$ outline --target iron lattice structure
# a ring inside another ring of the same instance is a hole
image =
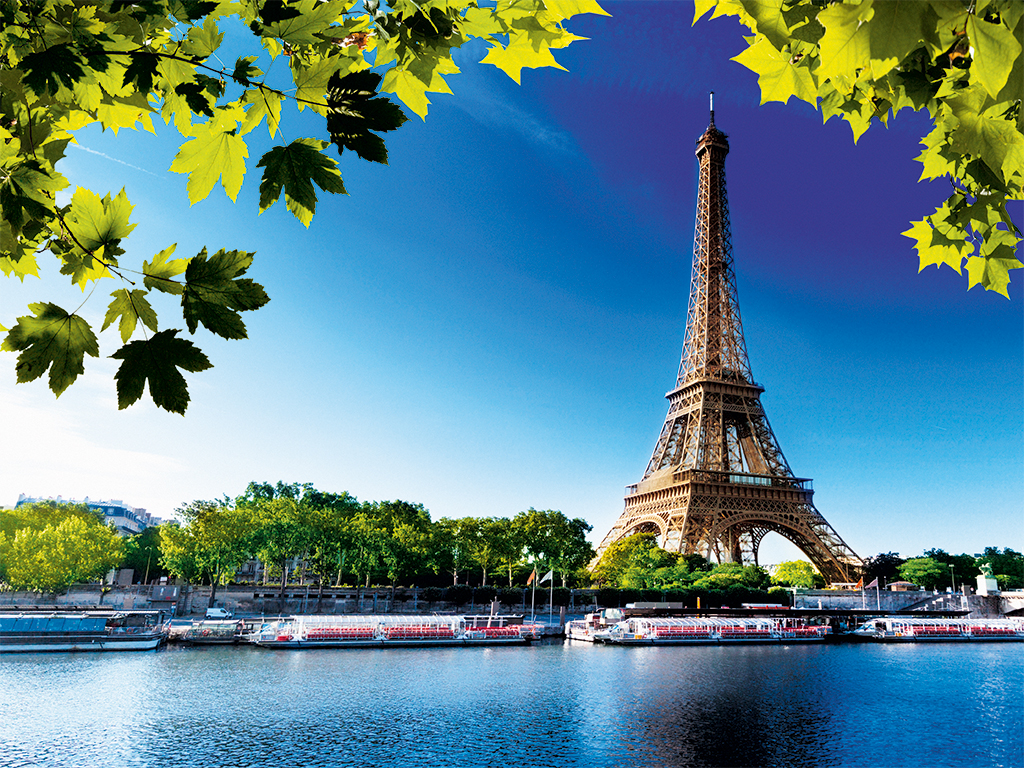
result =
[[[815,508],[811,480],[794,476],[779,446],[759,400],[764,388],[753,381],[744,339],[735,284],[724,165],[729,146],[726,135],[716,128],[712,109],[709,127],[697,141],[696,153],[700,166],[692,274],[685,341],[675,388],[666,395],[670,405],[662,431],[641,482],[626,488],[625,510],[598,547],[598,558],[611,543],[637,532],[656,532],[663,547],[669,551],[701,554],[720,562],[757,563],[758,548],[765,534],[776,531],[801,549],[829,582],[853,582],[864,564]]]

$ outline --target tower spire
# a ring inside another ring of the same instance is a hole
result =
[[[714,91],[709,91],[709,98],[710,118],[709,127],[714,127],[714,107],[713,103]]]
[[[780,533],[803,551],[829,582],[852,582],[864,565],[813,506],[812,480],[794,476],[780,448],[759,399],[764,389],[752,379],[742,328],[734,272],[725,171],[728,137],[715,126],[712,93],[710,123],[695,145],[700,169],[691,282],[685,339],[675,387],[666,396],[669,402],[668,414],[642,481],[626,488],[625,510],[598,548],[598,557],[613,542],[637,532],[656,532],[664,549],[685,554],[699,553],[722,562],[756,562],[759,543],[770,532]]]

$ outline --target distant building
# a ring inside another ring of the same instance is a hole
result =
[[[108,524],[113,524],[121,536],[127,536],[139,533],[147,528],[162,524],[162,519],[152,516],[143,508],[130,507],[120,500],[90,500],[87,496],[84,500],[64,499],[59,496],[50,498],[32,497],[20,493],[16,507],[24,504],[51,501],[59,503],[81,503],[103,514]]]

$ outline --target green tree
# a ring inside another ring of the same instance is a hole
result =
[[[346,551],[353,546],[349,526],[352,517],[360,510],[361,506],[357,500],[346,492],[339,494],[326,494],[319,492],[312,492],[308,500],[311,510],[307,520],[310,526],[309,547],[307,558],[308,568],[318,576],[318,598],[316,612],[320,612],[322,608],[324,586],[331,581],[332,575],[341,571]]]
[[[978,284],[1008,296],[1009,271],[1024,266],[1016,257],[1021,234],[1007,212],[1006,201],[1024,198],[1024,115],[1021,110],[1024,5],[1017,0],[918,0],[914,2],[799,0],[765,2],[748,0],[696,0],[694,23],[713,7],[712,17],[735,15],[753,34],[735,60],[758,74],[762,102],[800,99],[820,110],[825,121],[836,115],[849,122],[855,141],[874,124],[886,124],[903,109],[928,110],[933,129],[922,138],[922,179],[948,178],[953,188],[946,202],[902,233],[915,242],[921,268],[945,264],[959,272],[966,267],[969,288]]]
[[[7,546],[0,544],[5,562],[6,579],[13,588],[55,593],[66,590],[70,585],[100,578],[121,561],[123,542],[113,528],[79,515],[71,515],[57,523],[38,528],[26,526],[17,531]]]
[[[657,546],[657,536],[653,533],[636,533],[618,540],[609,545],[605,550],[601,558],[592,570],[593,577],[599,584],[618,586],[625,572],[632,564],[635,551],[650,549]]]
[[[594,555],[594,549],[585,536],[593,527],[581,518],[569,519],[559,510],[537,510],[531,507],[527,511],[517,514],[512,524],[520,529],[526,550],[545,563],[544,567],[561,575],[563,587],[567,585],[568,575],[588,564]]]
[[[191,540],[191,548],[186,550],[193,561],[190,566],[199,570],[211,584],[209,607],[213,607],[218,586],[232,578],[237,568],[251,556],[254,522],[249,510],[226,499],[219,501],[194,501],[176,509],[175,514],[183,519]]]
[[[994,574],[1001,589],[1024,589],[1024,554],[1009,548],[1000,549],[996,547],[986,547],[977,563],[987,562],[992,566]],[[973,582],[977,575],[977,564],[969,581]]]
[[[386,164],[389,157],[381,134],[398,129],[408,118],[388,94],[425,119],[431,93],[452,93],[446,79],[459,72],[451,53],[472,40],[481,40],[488,50],[482,62],[496,66],[518,82],[522,68],[558,66],[551,52],[576,40],[563,23],[577,13],[604,13],[594,0],[518,0],[481,8],[475,0],[364,0],[255,0],[249,3],[154,0],[135,4],[112,0],[12,0],[0,6],[0,268],[17,279],[39,276],[39,257],[55,257],[62,273],[83,290],[103,278],[117,281],[102,327],[117,325],[123,345],[110,356],[122,362],[116,374],[119,409],[138,401],[147,385],[155,404],[183,414],[190,398],[180,369],[194,373],[212,367],[207,357],[175,328],[159,330],[156,300],[180,301],[183,324],[191,335],[200,327],[229,340],[248,335],[240,313],[260,308],[270,301],[262,286],[245,276],[255,254],[226,249],[175,259],[173,243],[148,259],[130,253],[125,240],[136,226],[127,192],[103,195],[77,186],[67,206],[57,204],[57,194],[72,185],[62,171],[66,145],[83,129],[153,129],[156,114],[184,139],[169,170],[186,175],[190,204],[206,198],[217,184],[235,201],[245,178],[250,147],[263,149],[261,124],[272,142],[295,135],[298,126],[283,128],[285,105],[320,117],[319,137],[298,137],[265,150],[260,158],[259,211],[266,210],[284,196],[286,208],[308,227],[318,202],[315,187],[330,194],[346,193],[339,166],[328,150]],[[58,397],[84,370],[84,357],[100,355],[96,333],[81,316],[45,300],[31,305],[4,337],[2,349],[18,353],[17,382],[35,381],[49,371],[49,387]],[[249,32],[253,36],[241,50],[224,51],[225,38],[234,45]]]
[[[824,588],[825,580],[809,561],[800,560],[796,561],[789,561],[779,564],[772,575],[771,584],[787,587],[797,587],[810,589],[815,588]]]
[[[308,521],[309,510],[302,502],[301,498],[282,495],[275,498],[259,500],[254,507],[246,505],[239,508],[246,511],[251,520],[251,548],[265,565],[275,564],[281,568],[281,580],[279,588],[279,610],[283,612],[289,572],[289,561],[305,555],[311,543],[311,527]]]
[[[476,523],[475,518],[464,518],[458,519],[440,518],[432,528],[430,547],[430,564],[435,573],[447,572],[453,576],[453,586],[459,583],[459,574],[469,569],[474,563],[472,553],[475,540]]]
[[[881,579],[880,583],[894,581],[899,578],[899,568],[905,561],[898,553],[886,552],[865,559],[864,579],[867,584],[876,579]]]
[[[196,582],[202,577],[203,569],[200,559],[199,546],[194,530],[183,526],[177,521],[172,521],[159,527],[160,564],[173,576],[190,584]]]
[[[935,589],[948,580],[949,576],[948,570],[942,565],[930,557],[910,558],[900,566],[899,573],[901,578],[930,590]]]
[[[153,526],[125,539],[124,544],[124,555],[121,568],[131,568],[134,572],[133,581],[140,583],[147,583],[151,580],[167,574],[160,564],[160,532],[161,526]]]
[[[10,540],[18,530],[29,528],[36,530],[41,530],[49,526],[55,526],[67,519],[75,517],[91,523],[104,523],[103,513],[93,509],[82,503],[73,503],[45,500],[40,502],[26,503],[9,510],[0,510],[0,532],[5,533]]]

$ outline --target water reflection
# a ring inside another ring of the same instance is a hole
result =
[[[127,654],[0,657],[0,766],[78,768],[260,766],[500,766],[643,766],[1020,765],[1024,724],[1019,693],[1024,685],[1023,646],[618,648],[543,644],[528,648],[346,650],[297,652],[218,648]]]

